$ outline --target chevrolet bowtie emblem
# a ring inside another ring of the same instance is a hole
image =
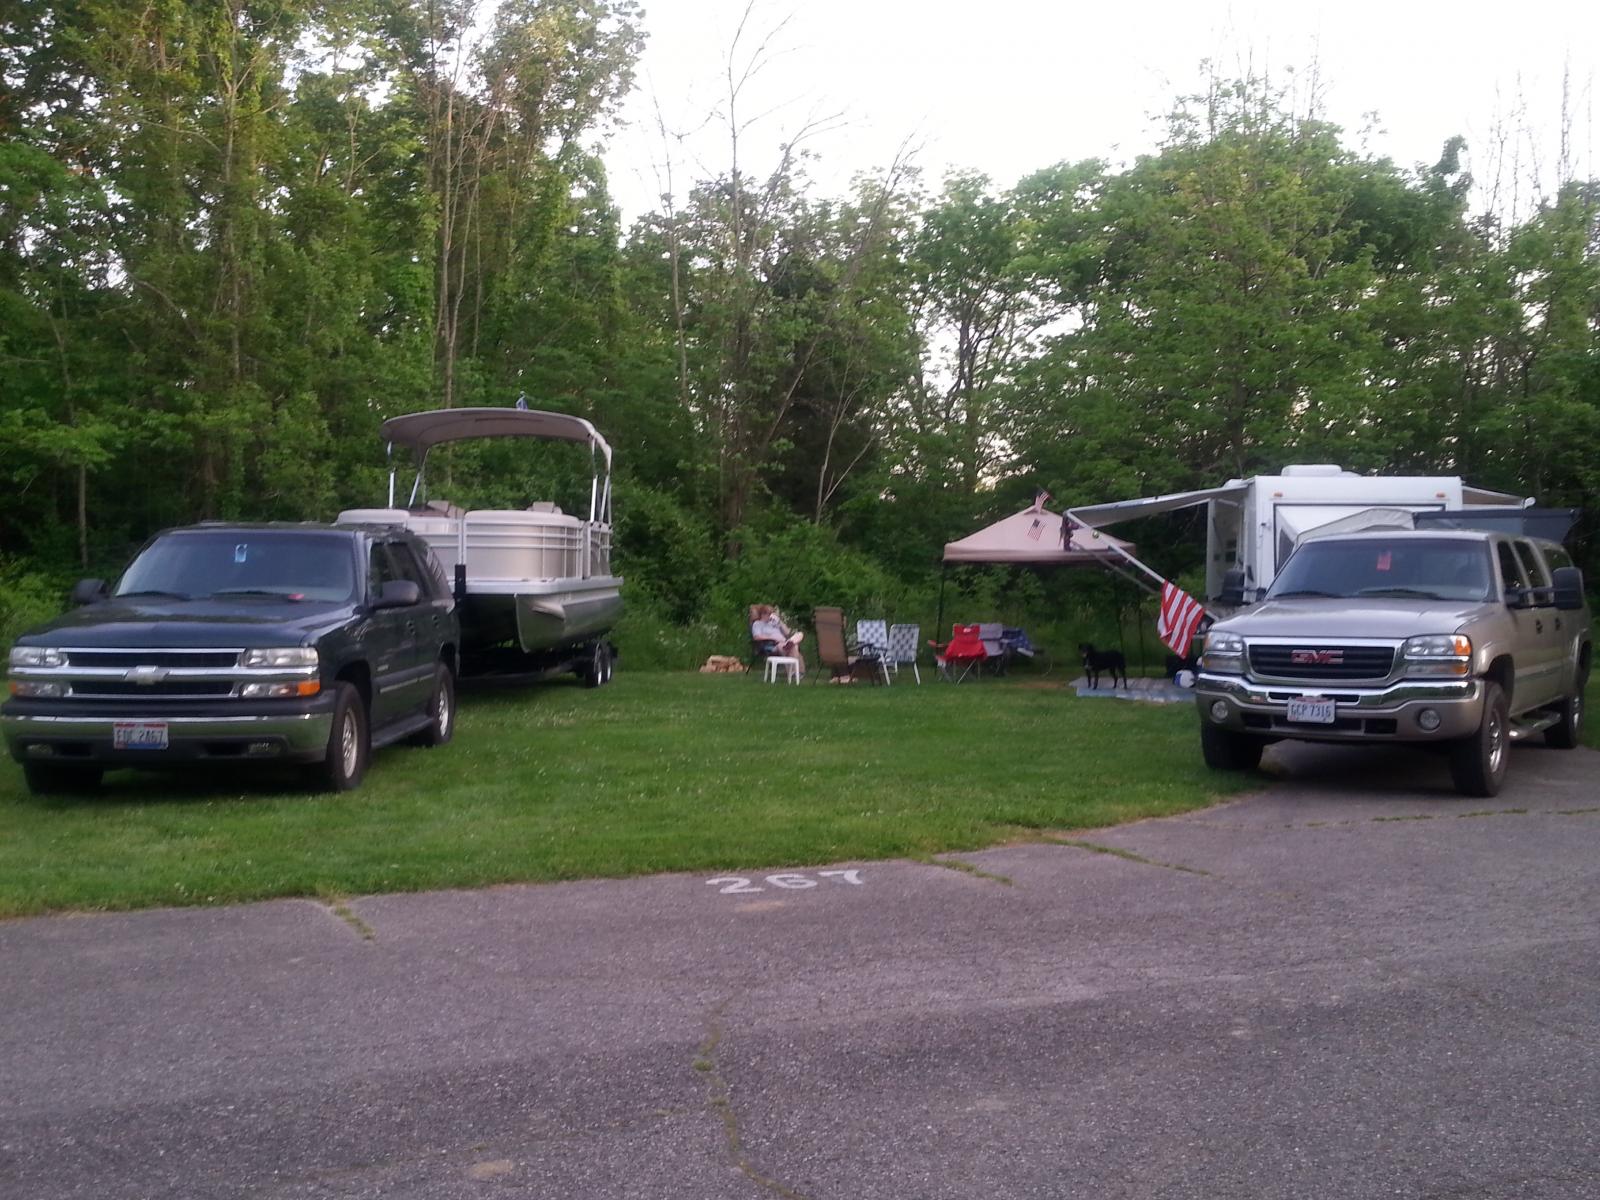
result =
[[[169,672],[166,668],[157,666],[142,666],[128,670],[124,677],[125,681],[137,684],[153,684],[164,680]]]

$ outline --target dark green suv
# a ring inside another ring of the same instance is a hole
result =
[[[20,637],[9,653],[9,698],[0,708],[0,731],[34,792],[91,789],[110,767],[162,767],[191,762],[300,763],[318,786],[342,791],[359,785],[371,750],[409,737],[429,746],[449,742],[454,729],[458,626],[451,590],[423,544],[402,528],[205,524],[160,533],[144,546],[113,589],[88,579],[74,587],[72,611]]]

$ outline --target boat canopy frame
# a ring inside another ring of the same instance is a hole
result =
[[[608,443],[588,420],[569,414],[522,408],[465,407],[409,413],[385,420],[380,428],[389,465],[388,505],[395,506],[397,464],[393,460],[397,445],[412,451],[415,471],[407,507],[414,506],[423,487],[427,457],[435,446],[455,441],[502,438],[527,438],[588,444],[592,471],[589,523],[612,524],[612,452]],[[597,453],[603,461],[603,474],[596,460]]]

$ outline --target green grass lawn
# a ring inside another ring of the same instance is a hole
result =
[[[362,789],[339,797],[304,793],[293,776],[252,769],[200,774],[113,772],[97,797],[29,797],[16,764],[0,762],[0,915],[223,902],[292,895],[334,896],[497,883],[802,865],[976,848],[1025,835],[1030,829],[1091,827],[1194,808],[1261,779],[1213,774],[1201,764],[1192,709],[1076,698],[1061,687],[987,681],[976,685],[772,686],[741,677],[621,673],[609,688],[589,692],[568,681],[481,690],[463,695],[456,741],[439,751],[397,746],[376,754]]]

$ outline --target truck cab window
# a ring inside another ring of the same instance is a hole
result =
[[[1527,582],[1510,544],[1504,541],[1495,543],[1503,591],[1508,592],[1512,589],[1527,587]]]

